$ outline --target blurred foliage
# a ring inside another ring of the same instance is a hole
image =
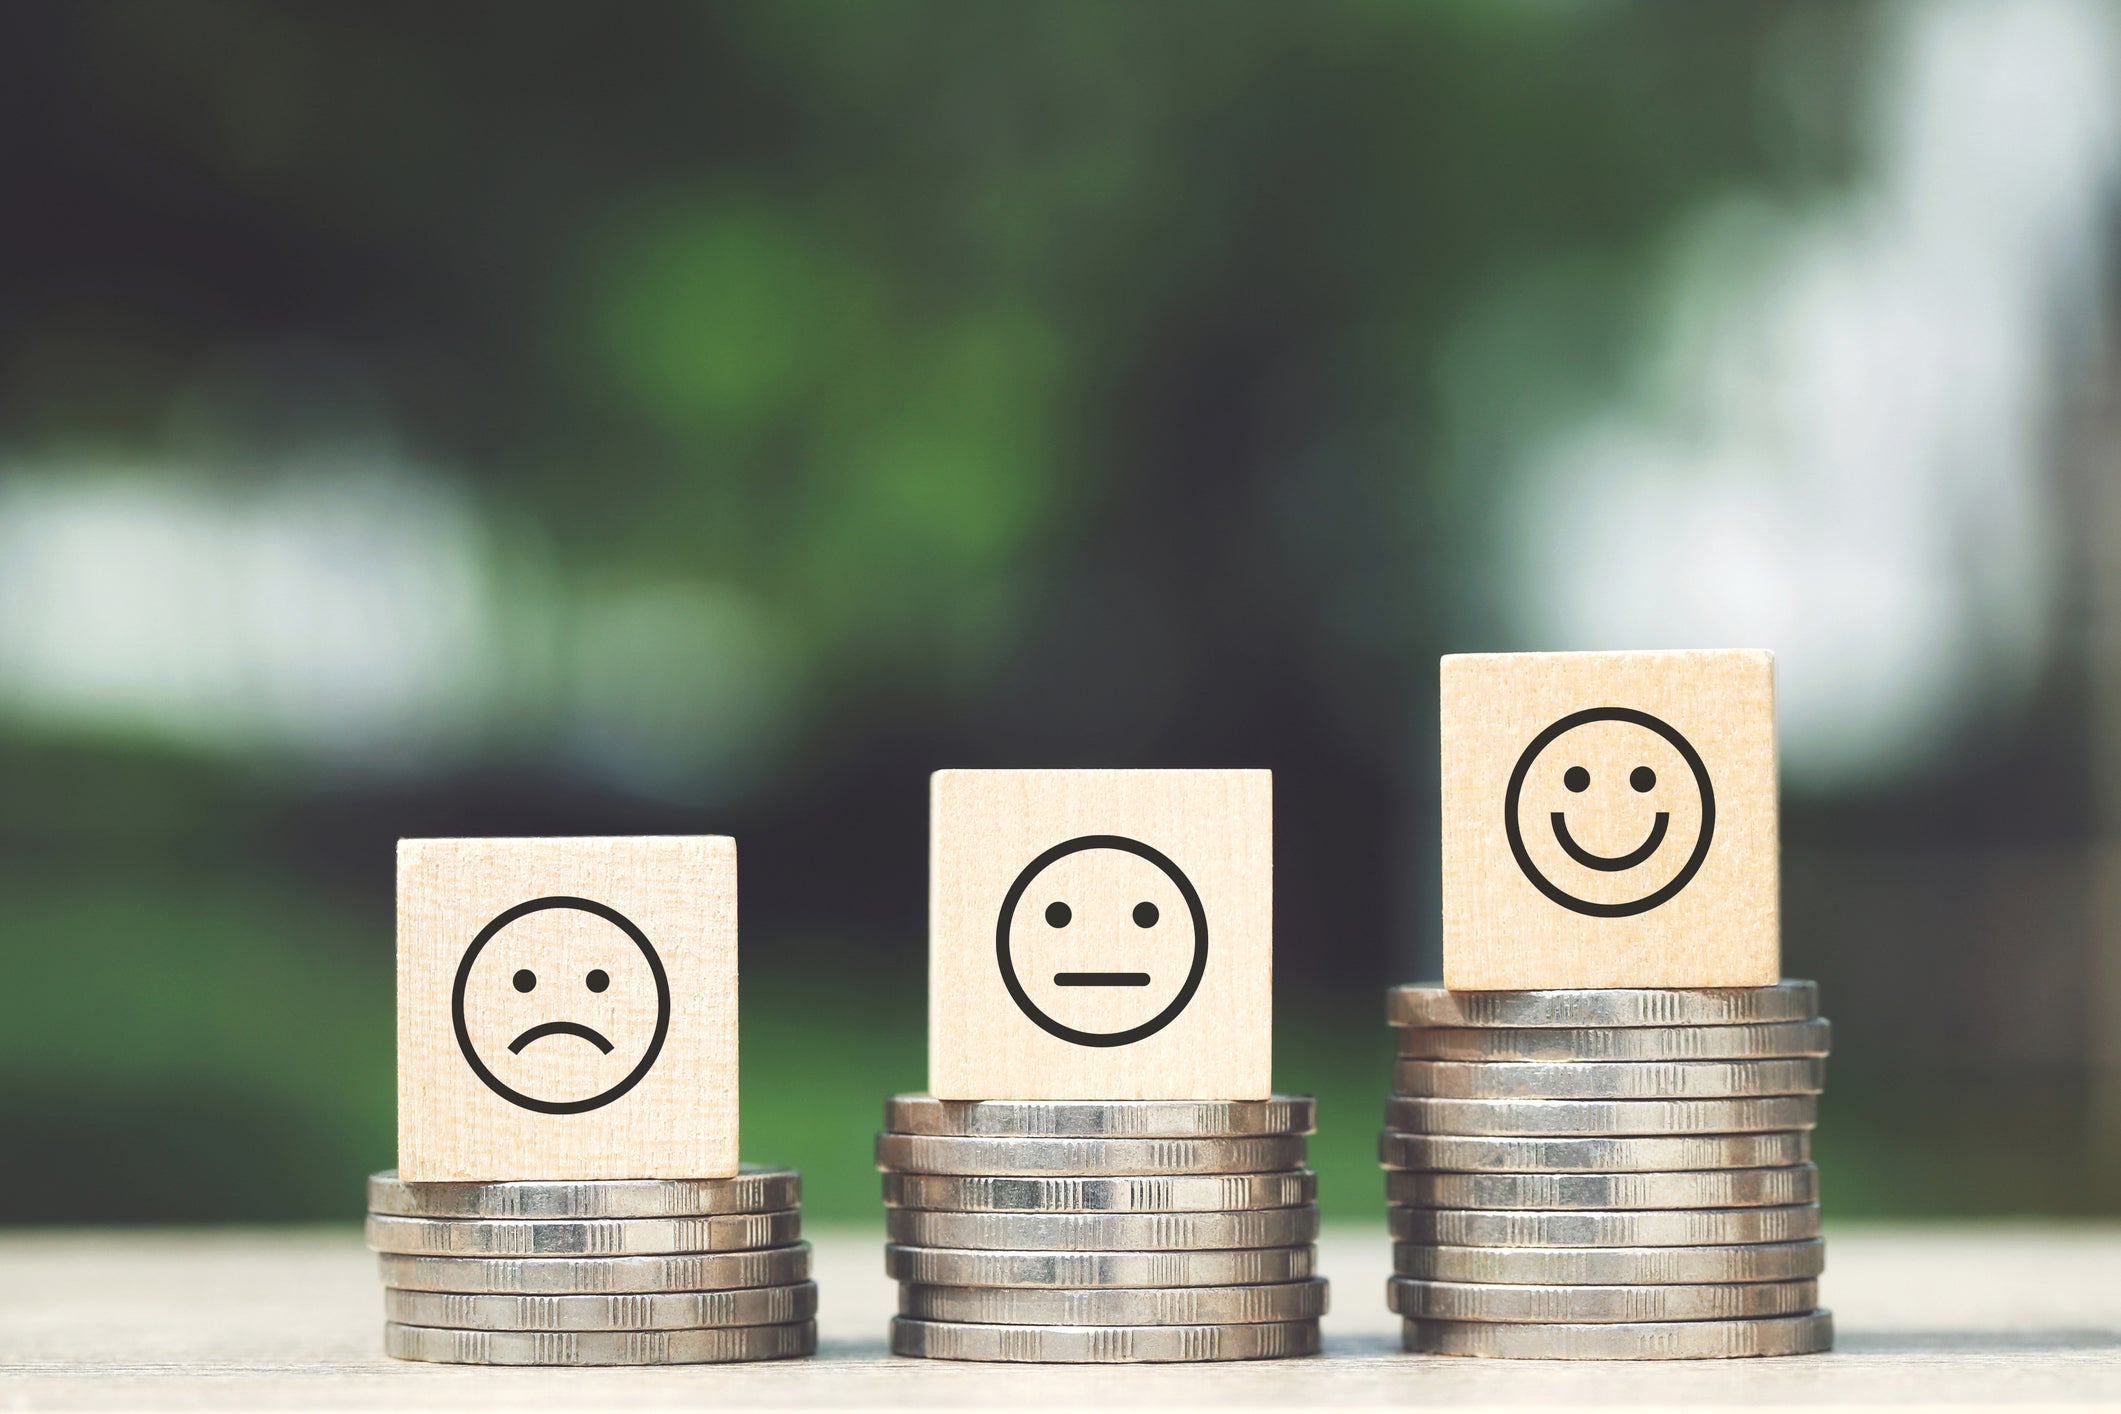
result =
[[[1656,236],[1681,206],[1728,188],[1828,194],[1861,162],[1844,134],[1870,6],[1479,3],[917,3],[289,5],[21,2],[1,9],[0,453],[48,464],[182,465],[222,486],[265,485],[319,447],[361,445],[468,488],[501,560],[532,566],[581,634],[590,747],[527,707],[451,757],[330,763],[206,754],[82,721],[0,723],[0,922],[10,970],[0,1034],[0,1216],[78,1220],[346,1216],[391,1150],[391,841],[399,835],[727,831],[743,846],[745,1153],[803,1166],[813,1216],[874,1216],[868,1146],[884,1093],[920,1086],[926,772],[941,764],[1266,765],[1277,770],[1280,1084],[1323,1096],[1318,1160],[1331,1213],[1375,1210],[1374,1128],[1388,1063],[1377,989],[1433,963],[1433,675],[1448,636],[1479,637],[1485,565],[1461,528],[1504,495],[1502,453],[1438,445],[1477,426],[1532,428],[1612,397]],[[2098,1202],[2067,1183],[2028,1198],[2001,1173],[1915,1194],[1888,1153],[1850,1132],[1828,1141],[1844,1211]],[[1836,1080],[1886,1128],[1909,1076],[1884,1060]],[[694,701],[725,691],[741,732],[681,763]],[[676,621],[720,652],[627,691]],[[608,620],[585,606],[604,589],[647,595]],[[1833,950],[1793,935],[1793,960],[1833,966]],[[1482,337],[1452,342],[1476,301]]]

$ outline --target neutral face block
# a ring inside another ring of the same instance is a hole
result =
[[[398,1170],[408,1182],[720,1177],[738,1171],[737,910],[735,845],[729,837],[401,840],[398,847]]]
[[[1778,816],[1772,656],[1760,650],[1446,655],[1441,664],[1443,958],[1445,985],[1468,990],[1628,987],[1733,987],[1771,984],[1779,979]]]
[[[930,1089],[944,1099],[1264,1099],[1271,1091],[1272,887],[1272,773],[1262,770],[945,770],[933,775],[931,792]]]

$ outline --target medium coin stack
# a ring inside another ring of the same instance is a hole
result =
[[[1327,1308],[1327,1283],[1316,1276],[1316,1178],[1304,1163],[1316,1106],[1310,1098],[1278,1096],[1264,1101],[944,1102],[923,1094],[891,1098],[876,1149],[887,1211],[886,1271],[901,1284],[891,1346],[901,1355],[947,1359],[1055,1363],[1235,1360],[1313,1354],[1319,1349],[1319,1318]]]
[[[745,1165],[736,1177],[686,1180],[411,1183],[388,1171],[370,1178],[367,1243],[378,1254],[385,1299],[385,1352],[403,1359],[493,1365],[654,1365],[775,1359],[814,1353],[816,1296],[808,1244],[800,1241],[800,1178],[794,1170]]]
[[[1403,1320],[1403,1345],[1409,1352],[1534,1359],[1669,1359],[1804,1354],[1832,1347],[1832,1318],[1815,1300],[1824,1255],[1810,1142],[1830,1034],[1810,981],[1756,988],[1453,992],[1431,985],[1392,988],[1387,1012],[1399,1038],[1395,1082],[1380,1143],[1395,1256],[1387,1303]]]

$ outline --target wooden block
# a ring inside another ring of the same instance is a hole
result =
[[[1445,985],[1455,989],[1754,986],[1779,980],[1778,822],[1772,655],[1759,651],[1446,655],[1441,664],[1443,950]]]
[[[1262,1099],[1271,1091],[1272,779],[1264,770],[944,770],[933,775],[931,797],[930,1089],[945,1099]]]
[[[410,1181],[719,1177],[738,1171],[737,908],[734,840],[710,836],[401,840],[398,855],[399,1172]]]

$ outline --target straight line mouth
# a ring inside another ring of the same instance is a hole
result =
[[[1054,985],[1062,987],[1140,987],[1148,985],[1151,980],[1150,974],[1139,972],[1065,972],[1054,975]]]
[[[534,1026],[521,1033],[508,1047],[510,1052],[519,1054],[530,1043],[547,1036],[570,1035],[589,1041],[605,1054],[611,1053],[614,1048],[612,1043],[594,1029],[582,1024],[566,1021],[553,1021]]]

